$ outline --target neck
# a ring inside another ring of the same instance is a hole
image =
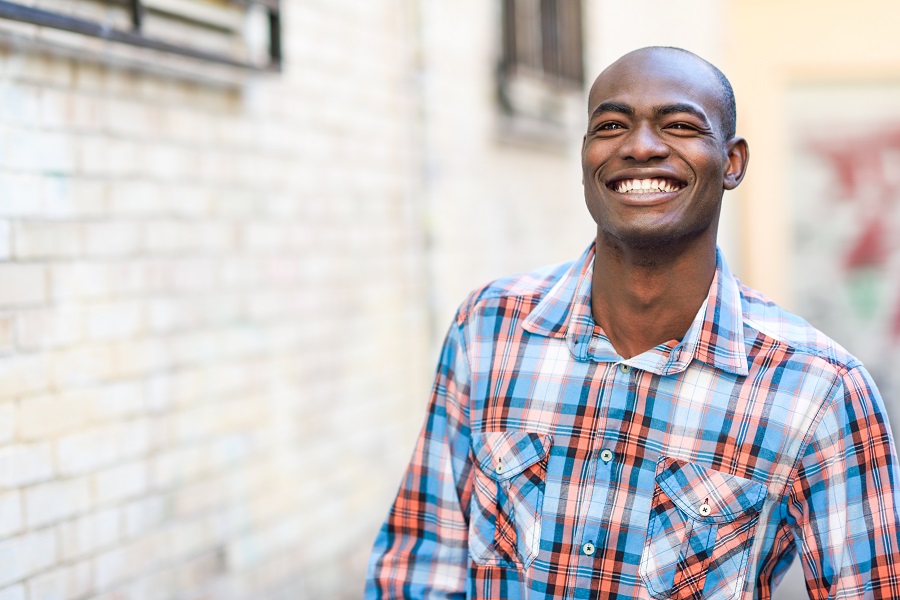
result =
[[[667,246],[627,247],[619,240],[612,239],[598,231],[591,295],[592,313],[595,321],[601,326],[617,352],[626,359],[666,342],[683,338],[706,297],[715,274],[716,265],[715,230],[711,235],[703,235],[696,238]]]

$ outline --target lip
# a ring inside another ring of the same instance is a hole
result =
[[[617,192],[613,190],[609,190],[621,204],[629,206],[639,206],[643,207],[654,206],[666,203],[676,198],[685,188],[672,192],[625,193]]]

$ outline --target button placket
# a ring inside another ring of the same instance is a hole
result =
[[[590,590],[592,577],[592,566],[597,559],[599,547],[609,535],[609,524],[603,518],[604,512],[612,492],[612,479],[616,472],[613,461],[616,455],[610,450],[616,446],[615,439],[605,439],[601,433],[591,441],[589,471],[585,479],[589,491],[582,514],[582,523],[574,533],[574,539],[580,541],[580,546],[573,546],[572,551],[586,568],[578,570],[574,586]],[[601,391],[596,409],[597,427],[602,432],[607,424],[609,406],[616,407],[626,404],[629,391],[630,377],[623,375],[619,363],[612,360],[603,368],[603,377],[606,384]],[[610,462],[603,460],[608,455],[603,451],[608,449]]]

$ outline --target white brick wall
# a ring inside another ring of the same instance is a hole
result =
[[[57,561],[57,544],[55,532],[51,529],[45,528],[8,538],[0,542],[0,564],[4,565],[0,573],[0,586],[24,579],[50,569]]]
[[[88,556],[99,550],[108,548],[123,538],[122,531],[122,511],[118,508],[107,508],[68,520],[58,526],[57,530],[60,547],[60,556],[63,561],[67,562]]]
[[[0,536],[6,537],[19,532],[24,528],[24,516],[21,491],[15,490],[0,493]]]
[[[34,50],[0,48],[0,600],[186,598],[358,598],[369,547],[398,482],[423,414],[437,341],[464,292],[488,278],[570,256],[588,242],[574,158],[578,146],[551,152],[513,147],[496,136],[492,74],[497,12],[479,0],[448,4],[394,0],[351,1],[284,1],[286,64],[282,74],[253,76],[237,88],[208,86]],[[457,32],[466,30],[472,42],[460,48]]]
[[[92,565],[90,561],[83,561],[72,565],[68,565],[48,571],[29,580],[27,585],[28,599],[36,599],[73,600],[84,597],[92,591],[93,587]]]
[[[53,465],[52,446],[47,441],[33,444],[19,443],[6,444],[0,448],[0,488],[17,488],[39,482],[48,480],[54,476],[55,470]]]
[[[26,600],[24,585],[17,584],[0,590],[0,600]]]
[[[91,480],[85,476],[80,478],[60,479],[29,487],[24,489],[24,501],[26,520],[26,525],[30,528],[36,528],[66,519],[85,511],[91,504]]]
[[[46,301],[48,296],[47,271],[44,265],[36,264],[0,264],[0,280],[3,284],[0,288],[0,307],[14,307],[39,304]]]

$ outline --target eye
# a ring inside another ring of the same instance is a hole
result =
[[[688,131],[696,131],[697,129],[696,127],[688,123],[681,122],[671,124],[667,128],[672,129]]]
[[[592,131],[597,132],[604,132],[620,130],[626,128],[620,122],[611,121],[601,122],[601,123],[594,127]]]

